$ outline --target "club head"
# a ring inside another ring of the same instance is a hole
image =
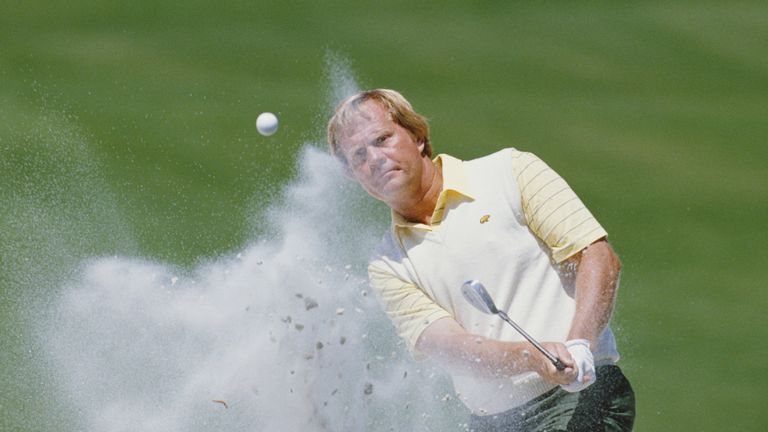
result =
[[[480,311],[487,314],[497,314],[498,310],[494,302],[481,282],[477,280],[469,280],[463,284],[461,288],[464,298],[474,307]]]

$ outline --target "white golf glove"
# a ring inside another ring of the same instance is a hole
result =
[[[593,355],[590,349],[589,341],[585,339],[566,340],[565,344],[574,361],[578,369],[578,375],[575,381],[569,384],[560,386],[565,390],[572,393],[581,391],[591,385],[596,381],[596,375]]]

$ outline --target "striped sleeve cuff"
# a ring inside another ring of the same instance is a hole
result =
[[[368,268],[369,280],[371,285],[382,305],[385,312],[395,327],[398,334],[405,342],[412,356],[418,360],[425,356],[416,349],[416,344],[423,331],[431,324],[439,319],[451,316],[446,310],[439,306],[420,289],[414,284],[404,281],[386,270],[370,264]]]
[[[599,239],[607,236],[606,232],[563,178],[561,177],[544,162],[533,154],[524,152],[514,152],[513,157],[513,168],[520,191],[522,207],[530,229],[551,249],[553,259],[559,263],[572,256]]]

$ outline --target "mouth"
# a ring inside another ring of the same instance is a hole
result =
[[[387,170],[380,175],[380,179],[384,181],[388,181],[389,180],[399,172],[402,171],[396,168],[392,168],[392,169]]]

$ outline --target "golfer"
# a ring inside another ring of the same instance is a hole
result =
[[[433,160],[428,124],[397,91],[380,89],[357,93],[342,102],[328,124],[328,140],[332,153],[340,160],[347,175],[356,180],[366,192],[390,206],[393,223],[369,262],[369,280],[391,321],[415,358],[430,357],[450,371],[457,394],[471,411],[470,430],[477,431],[631,431],[634,419],[634,393],[616,363],[620,356],[609,324],[615,301],[621,265],[602,228],[564,180],[535,155],[510,148],[467,162],[442,153]],[[463,299],[460,287],[469,279],[481,280],[498,306],[567,366],[561,370],[497,316],[483,314]]]

